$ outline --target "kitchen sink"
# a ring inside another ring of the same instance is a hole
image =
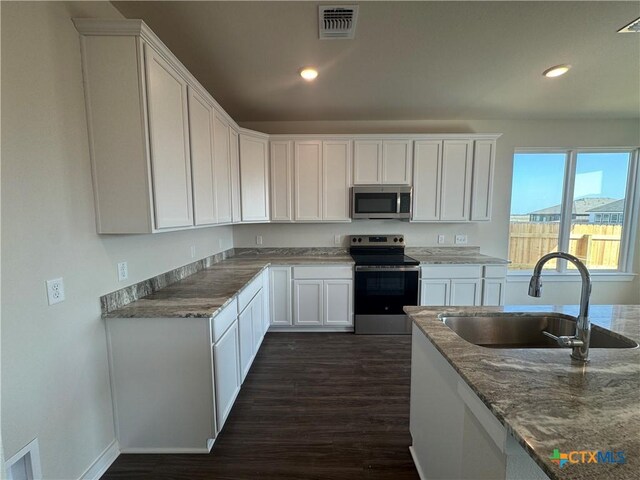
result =
[[[574,335],[576,331],[576,319],[568,315],[553,313],[547,313],[537,312],[513,314],[515,313],[503,313],[477,314],[442,314],[438,316],[443,322],[448,327],[463,339],[473,344],[490,348],[560,348],[556,341],[546,336],[541,332],[545,331],[557,337]],[[594,326],[591,331],[590,348],[635,348],[639,345],[634,341],[603,328]]]

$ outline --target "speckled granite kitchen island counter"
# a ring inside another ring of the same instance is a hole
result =
[[[430,342],[498,420],[551,479],[640,479],[640,349],[590,349],[590,363],[584,366],[570,362],[570,349],[559,348],[531,349],[494,349],[477,346],[462,339],[437,318],[439,313],[514,312],[553,311],[576,316],[577,306],[511,306],[502,307],[405,307],[413,322]],[[601,326],[640,342],[640,306],[591,306],[590,316],[594,330]],[[624,451],[625,463],[568,463],[561,468],[549,458],[556,449],[563,453],[574,451]]]

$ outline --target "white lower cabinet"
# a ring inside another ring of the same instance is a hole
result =
[[[349,265],[338,265],[336,266],[320,266],[270,267],[270,304],[271,326],[272,330],[316,329],[321,330],[353,330],[353,267]]]
[[[227,419],[246,375],[257,353],[269,325],[264,313],[269,308],[264,286],[269,274],[266,269],[212,318],[110,318],[106,320],[108,355],[118,443],[123,453],[208,453]]]
[[[213,346],[213,355],[215,386],[217,431],[220,432],[230,412],[241,385],[240,379],[239,350],[239,333],[237,319],[225,333]]]
[[[410,412],[410,431],[412,439],[411,453],[421,478],[458,480],[462,479],[547,480],[547,476],[498,420],[425,336],[423,332],[414,324],[412,334]]]
[[[504,304],[505,289],[506,267],[502,265],[481,266],[477,265],[430,265],[421,267],[420,292],[420,306],[461,306],[500,305]]]

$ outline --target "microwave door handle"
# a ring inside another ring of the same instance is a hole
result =
[[[400,212],[401,208],[401,194],[399,191],[396,195],[397,198],[396,203],[397,203],[396,208],[397,208],[396,213],[398,214],[402,213]]]

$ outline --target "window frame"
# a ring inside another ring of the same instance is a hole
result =
[[[578,154],[585,153],[629,153],[629,161],[622,229],[618,269],[595,269],[590,272],[596,275],[629,274],[633,273],[633,262],[640,211],[640,171],[639,167],[640,147],[613,147],[583,148],[579,147],[565,148],[514,148],[514,155],[521,154],[565,154],[565,166],[561,206],[560,225],[558,236],[558,250],[567,252],[569,247],[572,216],[572,210]],[[545,272],[557,275],[574,276],[578,273],[568,269],[566,260],[558,259],[555,269],[551,269]],[[532,270],[509,270],[507,275],[530,275]]]

